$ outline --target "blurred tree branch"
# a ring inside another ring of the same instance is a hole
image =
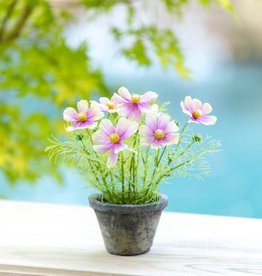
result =
[[[11,3],[8,8],[5,16],[2,22],[0,29],[0,41],[2,40],[2,36],[5,30],[6,25],[14,9],[16,4],[17,4],[17,0],[15,0],[12,2]]]
[[[22,12],[20,17],[18,18],[16,23],[11,31],[6,35],[1,38],[3,39],[0,39],[0,42],[8,42],[18,37],[25,23],[29,17],[33,9],[33,5],[29,5],[25,6]],[[14,3],[14,4],[18,1],[14,1],[12,4]],[[11,9],[11,5],[10,6],[10,11]]]

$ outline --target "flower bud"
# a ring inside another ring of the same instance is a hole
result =
[[[78,134],[77,136],[76,134],[76,140],[79,141],[80,141],[84,138],[82,134]]]
[[[193,142],[200,142],[202,140],[201,136],[195,135],[192,137]]]

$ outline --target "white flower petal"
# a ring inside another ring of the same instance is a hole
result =
[[[132,104],[122,103],[121,103],[117,105],[116,110],[119,115],[119,116],[123,117],[127,117],[134,108],[133,109]]]
[[[100,97],[99,100],[100,103],[103,104],[107,104],[109,101],[110,100],[106,97]]]
[[[137,131],[138,125],[136,122],[129,120],[125,118],[120,118],[117,124],[116,128],[116,132],[119,136],[121,140],[124,140],[129,138],[130,137]]]
[[[124,87],[120,87],[118,91],[118,93],[122,98],[126,100],[131,101],[131,95],[128,90],[128,89]]]
[[[194,110],[197,109],[201,108],[202,104],[201,101],[195,98],[194,98],[192,102],[192,105]]]
[[[65,109],[63,113],[63,117],[65,121],[70,122],[78,122],[77,115],[78,114],[74,108],[70,107],[69,107]]]
[[[89,107],[89,105],[87,101],[85,100],[80,100],[77,104],[78,111],[81,112],[87,112]]]
[[[148,127],[149,126],[144,125],[140,126],[139,131],[139,133],[143,136],[150,136],[154,135],[154,132]]]
[[[156,113],[147,113],[145,121],[146,121],[146,124],[154,133],[157,128],[157,117],[158,117]]]
[[[193,105],[192,98],[190,96],[186,96],[185,99],[184,104],[185,102],[185,108],[190,111],[191,111],[192,107],[193,109],[192,103]]]
[[[208,103],[204,103],[202,107],[202,109],[203,115],[204,115],[208,114],[212,112],[212,108],[210,104]]]
[[[180,107],[181,106],[183,113],[186,113],[184,114],[189,115],[191,118],[192,114],[190,111],[190,110],[187,109],[185,104],[182,100],[180,103]]]
[[[176,121],[171,121],[168,125],[165,131],[167,133],[171,133],[178,132],[179,130],[179,128],[175,122]]]
[[[146,94],[141,95],[141,100],[139,100],[143,103],[149,103],[157,99],[158,98],[158,94],[157,94],[154,92],[149,91],[149,92],[144,93]]]
[[[99,127],[108,137],[113,133],[115,133],[115,129],[111,121],[107,119],[104,119],[100,122]]]
[[[165,131],[166,131],[166,127],[167,129],[169,122],[170,124],[170,116],[166,114],[162,113],[161,113],[158,118],[157,121],[157,128],[161,129]]]
[[[201,123],[205,125],[214,125],[216,123],[217,119],[217,117],[215,116],[204,116],[200,118],[199,121]]]
[[[140,142],[140,145],[144,147],[151,146],[154,141],[156,140],[155,137],[151,136],[147,136],[143,138],[142,138]]]
[[[163,142],[163,145],[169,146],[170,145],[177,144],[179,139],[179,134],[169,134]]]
[[[138,123],[141,121],[141,114],[142,114],[139,108],[135,107],[134,109],[133,107],[133,110],[129,112],[128,119],[135,121]]]
[[[156,114],[159,110],[159,108],[158,104],[153,104],[151,107],[151,112],[156,112]]]
[[[114,152],[114,150],[112,149],[109,154],[108,158],[107,165],[108,168],[112,168],[115,167],[115,166],[117,162],[118,156],[118,154]]]
[[[104,113],[102,112],[101,111],[99,107],[92,105],[88,110],[86,113],[87,119],[87,121],[97,121],[103,118],[104,117]]]
[[[111,145],[109,144],[105,144],[101,145],[94,145],[93,147],[95,151],[99,154],[102,154],[110,150],[111,149]]]
[[[101,130],[100,129],[98,130],[93,134],[92,139],[94,142],[94,143],[98,144],[102,144],[106,143],[110,141],[108,136]]]

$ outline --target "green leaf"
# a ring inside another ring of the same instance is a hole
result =
[[[150,60],[147,55],[145,46],[144,45],[142,41],[143,40],[138,39],[130,48],[124,49],[123,48],[123,53],[128,59],[137,61],[139,65],[146,65],[146,66],[150,65]]]

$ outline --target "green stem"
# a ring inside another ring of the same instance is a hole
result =
[[[160,151],[160,149],[158,149],[157,152],[155,159],[155,167],[151,178],[151,182],[152,182],[156,172],[158,165],[158,159]]]
[[[157,155],[155,159],[155,164],[157,167],[159,154],[160,153],[160,149],[157,150]]]
[[[124,153],[120,153],[121,165],[121,171],[122,187],[122,203],[124,204],[125,189],[124,176],[124,167],[123,156],[122,154]]]
[[[148,162],[148,157],[150,148],[148,147],[147,146],[146,153],[146,157],[144,161],[144,181],[143,182],[145,186],[147,176],[148,166],[147,167],[148,163],[147,160]]]
[[[158,166],[159,165],[162,158],[166,150],[167,146],[165,146],[160,157],[158,161],[157,168]]]
[[[180,153],[176,158],[184,154],[195,142],[196,141],[192,141],[185,149],[185,150]]]
[[[180,144],[184,133],[186,128],[189,123],[188,121],[184,126],[182,130],[181,135],[180,135],[178,143],[176,148],[178,148]]]
[[[181,135],[180,135],[178,143],[173,154],[177,153],[176,152],[179,148],[182,138],[186,128],[189,123],[188,121],[184,126],[182,130]],[[170,165],[173,160],[172,159],[171,157],[168,162],[168,165]]]
[[[110,178],[112,190],[112,197],[114,198],[114,202],[116,198],[115,195],[115,188],[113,178],[113,174],[111,170],[110,171]]]
[[[131,167],[132,171],[131,169],[132,175],[132,184],[133,190],[135,193],[136,187],[136,176],[137,172],[136,159],[136,155],[134,152],[132,158],[131,163]],[[138,131],[135,133],[134,140],[133,148],[135,148],[137,141],[138,135],[139,135]],[[130,193],[131,195],[131,185],[130,187]],[[130,197],[130,195],[128,196]]]
[[[131,196],[131,184],[129,181],[128,188],[128,198],[130,202]]]
[[[137,161],[135,165],[136,165],[136,170],[135,181],[135,185],[138,181],[138,173],[140,162],[141,149],[140,144],[140,139],[138,139],[138,143],[137,154],[137,158],[136,156]]]
[[[91,135],[89,130],[87,128],[86,131],[87,135],[90,140],[92,145],[93,145],[92,135]]]
[[[90,166],[92,172],[98,182],[100,183],[99,178],[98,178],[96,173],[93,167],[91,160],[88,158],[88,162]],[[90,154],[87,150],[84,144],[82,139],[81,138],[81,142],[83,150],[89,157],[90,155]]]
[[[173,171],[178,168],[191,162],[193,160],[191,159],[186,161],[185,161],[178,165],[170,169],[170,172]]]
[[[114,202],[114,199],[110,190],[108,187],[106,180],[103,174],[103,172],[99,166],[96,166],[96,167],[97,171],[96,172],[93,168],[91,162],[89,162],[91,169],[97,180],[100,179],[97,176],[97,172],[98,171],[100,174],[104,187],[105,187],[111,202]],[[93,145],[93,142],[92,137],[88,129],[86,129],[87,135],[92,145]],[[86,153],[90,156],[90,154],[85,147],[85,146],[82,139],[81,142],[84,148]],[[98,158],[97,153],[94,151],[97,158]]]
[[[131,195],[131,188],[132,186],[134,191],[134,185],[132,181],[133,172],[134,160],[132,155],[130,166],[129,176],[128,183],[128,197],[130,201]]]
[[[159,178],[156,182],[155,186],[157,186],[161,180],[165,177],[169,175],[169,173],[180,167],[189,163],[193,160],[191,159],[186,161],[185,161],[178,165],[173,168],[170,169],[167,174],[165,174],[159,177]]]
[[[160,149],[158,149],[157,152],[155,159],[155,167],[153,173],[151,177],[151,181],[150,182],[148,186],[147,184],[147,188],[145,194],[146,197],[149,191],[151,183],[152,184],[155,174],[157,170],[158,164],[158,160]]]
[[[133,170],[133,162],[134,164],[133,156],[132,156],[130,165],[129,176],[129,185],[128,183],[129,187],[129,191],[131,191],[131,186],[134,186],[132,182]]]

